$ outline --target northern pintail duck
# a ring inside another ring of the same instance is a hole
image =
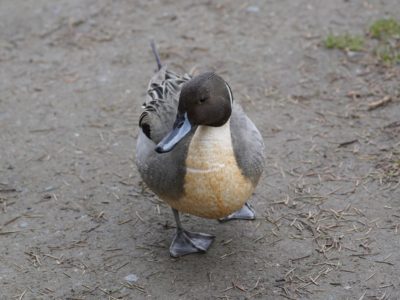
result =
[[[206,251],[214,239],[213,235],[190,232],[183,229],[179,217],[179,212],[188,213],[196,216],[224,221],[235,219],[255,219],[254,210],[247,202],[255,188],[264,168],[264,145],[262,137],[253,123],[238,104],[234,103],[231,88],[219,75],[209,72],[193,77],[187,74],[181,76],[174,73],[161,64],[153,42],[152,47],[158,66],[158,71],[151,79],[148,87],[147,98],[139,121],[140,131],[137,142],[136,157],[136,164],[143,180],[151,190],[172,207],[177,227],[170,249],[171,256],[176,257],[191,253]]]

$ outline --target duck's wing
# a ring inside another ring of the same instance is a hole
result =
[[[139,125],[144,134],[156,144],[158,144],[161,140],[171,129],[175,120],[177,112],[179,97],[183,84],[190,80],[191,76],[187,74],[179,75],[169,70],[164,65],[151,79],[148,86],[146,100],[143,105],[144,111],[141,115],[139,121]]]
[[[233,148],[236,160],[244,176],[250,179],[254,186],[256,185],[264,169],[265,163],[265,148],[262,136],[252,121],[247,116],[243,110],[238,104],[234,104],[230,123]]]

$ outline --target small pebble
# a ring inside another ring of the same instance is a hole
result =
[[[260,10],[261,9],[257,6],[248,6],[246,9],[247,12],[252,13],[258,13]]]
[[[19,227],[22,228],[26,228],[28,225],[28,223],[24,221],[23,221],[19,223]]]
[[[357,60],[362,58],[364,55],[365,54],[359,51],[346,51],[346,53],[348,57],[349,58],[353,60]]]
[[[139,279],[138,278],[136,274],[130,274],[126,276],[125,275],[124,280],[130,283],[135,282]]]

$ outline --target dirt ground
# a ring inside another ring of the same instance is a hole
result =
[[[364,34],[371,22],[379,18],[400,16],[399,0],[361,1],[288,1],[188,1],[34,0],[25,1],[1,0],[0,10],[0,299],[361,299],[400,299],[400,151],[399,66],[385,67],[378,65],[370,55],[325,49],[320,43],[329,32]],[[172,259],[167,251],[175,226],[170,209],[156,198],[142,183],[134,163],[138,120],[148,81],[156,68],[149,46],[151,37],[157,41],[162,60],[177,72],[213,68],[229,82],[234,94],[261,131],[266,143],[267,167],[251,202],[257,211],[257,221],[224,223],[187,216],[182,217],[187,229],[216,234],[217,238],[207,254]],[[390,96],[392,101],[381,107],[369,109],[370,104]]]

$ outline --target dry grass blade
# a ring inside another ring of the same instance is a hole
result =
[[[370,280],[370,279],[376,275],[376,272],[374,272],[374,273],[367,277],[365,280],[366,281]]]
[[[363,300],[367,292],[365,291],[358,300]]]
[[[139,285],[133,283],[123,282],[125,283],[120,283],[125,287],[126,287],[130,289],[135,289],[143,293],[147,293],[146,292],[145,288]]]
[[[368,110],[373,110],[382,106],[386,105],[393,100],[391,96],[386,96],[381,99],[374,102],[369,103],[368,106]]]
[[[22,300],[27,291],[28,290],[24,290],[22,294],[18,297],[18,300]]]
[[[13,218],[8,221],[7,221],[3,224],[3,228],[4,227],[19,219],[21,216],[20,214],[19,216],[17,216]]]

